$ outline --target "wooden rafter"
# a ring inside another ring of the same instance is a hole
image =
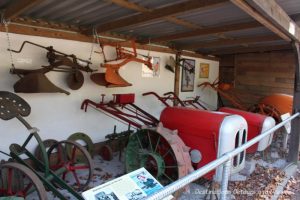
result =
[[[144,13],[150,12],[153,10],[148,8],[147,8],[136,3],[130,2],[127,0],[111,0],[109,1],[119,6],[129,9]],[[180,19],[174,16],[166,16],[168,17],[164,17],[164,19],[175,24],[179,25],[192,29],[197,29],[200,27],[197,25],[192,23],[185,20]]]
[[[283,39],[287,41],[291,41],[290,37],[288,36],[272,23],[267,19],[260,13],[252,7],[245,1],[239,0],[230,0],[231,2],[241,9],[247,13],[263,25],[279,36]],[[269,0],[265,2],[269,3]]]
[[[62,39],[78,41],[85,42],[89,42],[89,43],[93,41],[93,37],[82,34],[78,32],[72,31],[56,30],[51,28],[47,28],[32,26],[28,26],[27,24],[23,24],[19,23],[17,24],[11,23],[9,26],[9,32],[19,34],[45,37]],[[173,49],[161,47],[145,45],[138,44],[136,45],[137,49],[148,50],[166,53],[170,53],[174,54],[178,51],[173,50]],[[183,55],[191,57],[201,58],[210,60],[214,60],[218,61],[219,59],[217,57],[213,57],[200,54],[196,53],[183,51],[182,54]],[[113,41],[113,40],[101,38],[99,42],[109,42]],[[128,43],[123,43],[124,47],[131,47],[131,42],[126,42]],[[0,26],[0,32],[5,32],[5,30],[4,26]]]
[[[198,9],[203,8],[209,8],[214,7],[218,5],[223,4],[229,0],[209,0],[211,1],[203,0],[190,0],[185,2],[172,5],[152,10],[151,12],[143,13],[132,16],[117,20],[106,23],[99,26],[97,28],[98,33],[104,32],[112,30],[119,28],[127,27],[133,25],[144,23],[149,21],[156,20],[169,16],[182,13],[189,11]],[[91,34],[93,29],[89,29],[91,30],[85,31],[85,34]]]
[[[261,26],[259,23],[255,22],[245,22],[247,23],[242,23],[226,25],[222,26],[212,27],[195,30],[187,32],[180,33],[169,35],[159,37],[155,38],[151,38],[151,41],[154,42],[158,42],[171,41],[179,39],[188,38],[198,36],[204,36],[218,34],[234,31],[244,30],[247,29],[256,28]]]
[[[11,19],[14,18],[18,16],[27,10],[36,5],[39,3],[40,3],[44,0],[17,0],[13,2],[5,9],[5,13],[4,17],[7,19]]]
[[[241,47],[224,49],[221,50],[211,51],[210,54],[217,55],[235,54],[240,53],[247,53],[264,52],[281,50],[291,50],[292,48],[292,46],[290,45],[281,45],[263,46],[259,46],[257,45],[255,46]]]
[[[181,49],[183,49],[194,50],[200,48],[211,48],[221,46],[227,46],[234,45],[247,44],[263,42],[272,41],[281,40],[281,38],[275,35],[263,35],[265,36],[247,37],[231,39],[222,39],[210,42],[203,42],[186,45],[182,45],[178,47]]]
[[[288,15],[277,3],[275,0],[267,0],[269,1],[261,0],[248,0],[249,4],[254,8],[262,15],[283,32],[287,35],[292,38],[298,42],[300,42],[300,28]]]

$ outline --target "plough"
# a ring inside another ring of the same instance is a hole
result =
[[[131,41],[131,46],[132,50],[128,50],[123,47],[122,46],[120,42],[100,44],[102,51],[97,53],[103,54],[104,60],[104,64],[101,64],[101,67],[107,68],[105,73],[96,73],[91,75],[91,80],[97,84],[100,85],[108,87],[122,87],[131,86],[132,84],[128,82],[120,76],[119,71],[120,68],[126,64],[130,62],[136,62],[144,64],[150,69],[152,70],[152,62],[151,64],[152,57],[143,55],[142,54],[138,54],[136,49],[136,45],[134,41]],[[111,46],[115,48],[116,52],[116,58],[114,59],[109,60],[106,58],[104,50],[105,46]],[[117,63],[111,64],[113,63],[110,63],[115,61],[119,61],[119,63]],[[138,56],[142,57],[143,58],[138,58]],[[145,58],[146,60],[142,59]]]
[[[221,96],[226,99],[230,101],[230,102],[234,107],[239,109],[241,110],[253,112],[258,113],[265,115],[270,116],[274,118],[276,122],[280,122],[281,120],[281,115],[282,115],[289,112],[290,114],[292,111],[292,104],[293,100],[292,96],[283,94],[275,94],[268,96],[264,97],[259,103],[254,105],[249,108],[248,108],[242,104],[240,100],[235,96],[231,95],[225,91],[229,91],[232,87],[230,84],[220,83],[220,82],[216,80],[212,83],[208,82],[201,83],[198,87],[204,87],[204,88],[208,86],[215,90]]]
[[[30,44],[47,50],[47,57],[49,64],[48,66],[42,66],[41,68],[32,70],[28,69],[17,69],[13,67],[10,72],[19,76],[20,80],[17,81],[14,85],[14,92],[33,93],[48,93],[59,92],[67,94],[71,94],[69,92],[62,89],[53,84],[46,76],[45,74],[51,71],[62,72],[68,73],[67,80],[67,84],[71,90],[77,90],[81,88],[84,82],[84,77],[81,71],[90,72],[96,71],[88,67],[92,62],[78,58],[74,55],[69,55],[56,50],[51,46],[47,47],[28,41],[24,41],[19,50],[7,49],[12,52],[17,53],[21,53],[25,44]],[[81,64],[83,62],[84,66]]]
[[[156,127],[159,121],[153,116],[134,104],[134,100],[135,96],[134,94],[114,94],[113,96],[113,100],[106,102],[104,102],[105,95],[103,93],[102,96],[101,102],[97,103],[91,100],[87,99],[84,100],[80,108],[86,111],[88,106],[91,106],[113,117],[115,117],[121,120],[129,125],[139,129],[143,127]]]
[[[176,103],[183,107],[192,107],[198,109],[202,109],[207,110],[209,109],[198,100],[200,100],[200,96],[197,96],[194,98],[186,100],[182,100],[173,92],[168,92],[163,94],[163,96],[159,96],[157,93],[153,92],[148,92],[141,94],[144,96],[153,95],[167,107],[171,107]],[[172,103],[173,103],[173,105],[169,104]]]

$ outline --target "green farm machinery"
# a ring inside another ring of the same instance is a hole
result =
[[[0,163],[0,197],[15,197],[16,200],[21,198],[28,199],[37,199],[44,200],[48,199],[46,191],[50,191],[58,198],[63,200],[68,198],[63,195],[61,190],[66,190],[75,198],[80,200],[84,199],[79,192],[85,190],[88,186],[93,174],[93,163],[90,155],[84,147],[74,141],[66,140],[54,143],[47,150],[38,133],[38,129],[34,128],[23,118],[30,114],[31,108],[25,100],[15,94],[5,91],[0,91],[0,118],[3,120],[8,120],[16,118],[28,129],[29,135],[22,145],[16,144],[11,144],[9,148],[10,153],[0,152],[10,157],[11,161]],[[26,148],[32,139],[36,141],[40,150],[40,158],[36,157]],[[71,152],[70,154],[66,152]]]

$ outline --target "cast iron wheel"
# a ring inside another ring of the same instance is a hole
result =
[[[94,146],[92,141],[90,137],[86,134],[85,133],[77,132],[78,133],[73,133],[73,134],[69,136],[67,140],[75,141],[76,142],[80,141],[84,143],[84,147],[85,147],[92,157],[93,157],[94,150]],[[68,146],[67,148],[67,152],[70,157],[71,154],[71,150]]]
[[[39,200],[47,200],[47,194],[43,184],[39,178],[30,169],[20,163],[9,163],[1,164],[0,169],[0,196],[14,196],[21,197],[25,199],[35,199],[38,197]]]
[[[281,122],[281,117],[280,119],[281,114],[280,113],[277,109],[270,105],[262,104],[256,104],[254,105],[248,109],[248,111],[261,114],[264,115],[266,115],[274,118],[276,122],[277,123]]]
[[[99,151],[99,155],[103,158],[103,160],[107,161],[111,161],[113,158],[113,151],[111,147],[108,145],[106,144],[102,146]]]
[[[166,185],[188,174],[192,169],[188,151],[190,150],[184,144],[177,134],[170,131],[170,130],[162,128],[161,132],[159,128],[156,130],[142,129],[130,136],[128,144],[126,150],[126,168],[127,172],[133,171],[141,167],[143,167],[149,171],[162,185]]]
[[[63,140],[65,141],[58,142],[49,148],[47,153],[50,164],[50,169],[55,171],[65,167],[65,171],[60,175],[63,180],[77,191],[81,191],[85,190],[88,186],[92,178],[94,168],[93,167],[93,162],[90,155],[85,148],[78,143],[73,141],[67,140]],[[71,150],[71,154],[69,156],[66,152],[67,147]],[[55,183],[56,186],[60,184]],[[81,177],[85,177],[81,179]]]
[[[67,77],[67,85],[68,85],[70,89],[75,90],[77,90],[81,88],[84,82],[84,76],[82,72],[78,70],[77,70],[73,72],[70,72]]]
[[[42,151],[40,147],[40,145],[38,145],[35,150],[34,152],[35,158],[36,158],[43,163],[44,163],[44,161],[42,155]],[[46,151],[53,145],[58,142],[59,141],[57,141],[53,139],[46,139],[48,140],[44,140],[43,143],[46,149],[45,149]],[[33,163],[35,164],[35,168],[39,170],[40,170],[40,166],[41,167],[38,163]],[[44,169],[43,167],[42,169]]]

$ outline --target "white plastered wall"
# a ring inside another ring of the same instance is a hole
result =
[[[83,87],[76,91],[73,91],[67,87],[65,79],[67,74],[56,72],[49,72],[46,75],[54,84],[70,92],[70,96],[62,93],[45,93],[29,94],[19,93],[18,95],[25,99],[31,106],[31,113],[26,119],[32,126],[40,129],[40,135],[42,139],[52,139],[61,140],[65,139],[74,132],[83,132],[89,135],[94,143],[99,142],[104,140],[105,135],[112,133],[114,125],[117,125],[117,131],[123,131],[128,127],[89,107],[86,113],[80,109],[82,101],[87,98],[92,100],[98,102],[102,93],[106,94],[106,100],[111,100],[112,94],[119,93],[136,93],[136,104],[157,117],[164,107],[158,100],[152,97],[144,97],[140,94],[150,91],[154,91],[161,95],[166,92],[174,91],[174,74],[164,68],[166,62],[172,54],[154,52],[150,52],[150,56],[155,56],[160,57],[161,65],[159,77],[149,78],[142,78],[142,64],[138,63],[132,62],[121,68],[120,73],[127,81],[133,84],[133,86],[120,88],[107,88],[94,84],[89,77],[90,74],[84,73],[85,79]],[[74,54],[78,57],[84,59],[88,59],[91,49],[91,44],[82,42],[14,34],[10,34],[12,49],[19,49],[23,41],[27,40],[33,42],[46,46],[52,45],[56,50],[69,54]],[[9,144],[14,143],[20,144],[25,141],[28,133],[23,125],[15,119],[7,121],[0,120],[0,150],[8,152]],[[48,65],[46,57],[46,50],[36,47],[30,45],[26,45],[21,54],[13,54],[16,68],[20,68],[29,69],[38,68],[42,65]],[[13,92],[13,85],[19,78],[15,75],[10,74],[11,63],[9,53],[7,50],[7,42],[5,33],[0,33],[0,90],[10,91]],[[197,88],[196,85],[204,80],[198,79],[196,74],[195,86],[195,92],[181,93],[180,97],[186,97],[200,95],[202,99],[212,104],[216,104],[216,96],[208,90],[204,92]],[[211,62],[210,81],[215,79],[218,75],[218,62],[216,62],[200,59],[196,59],[196,73],[200,62]],[[91,68],[103,71],[99,66],[103,61],[102,57],[98,54],[93,54]],[[29,149],[33,150],[37,144],[33,142],[29,144]],[[114,51],[106,52],[109,56],[113,56]],[[148,54],[148,51],[139,51],[139,53]],[[93,50],[99,50],[96,44]],[[4,158],[1,154],[0,158]]]

